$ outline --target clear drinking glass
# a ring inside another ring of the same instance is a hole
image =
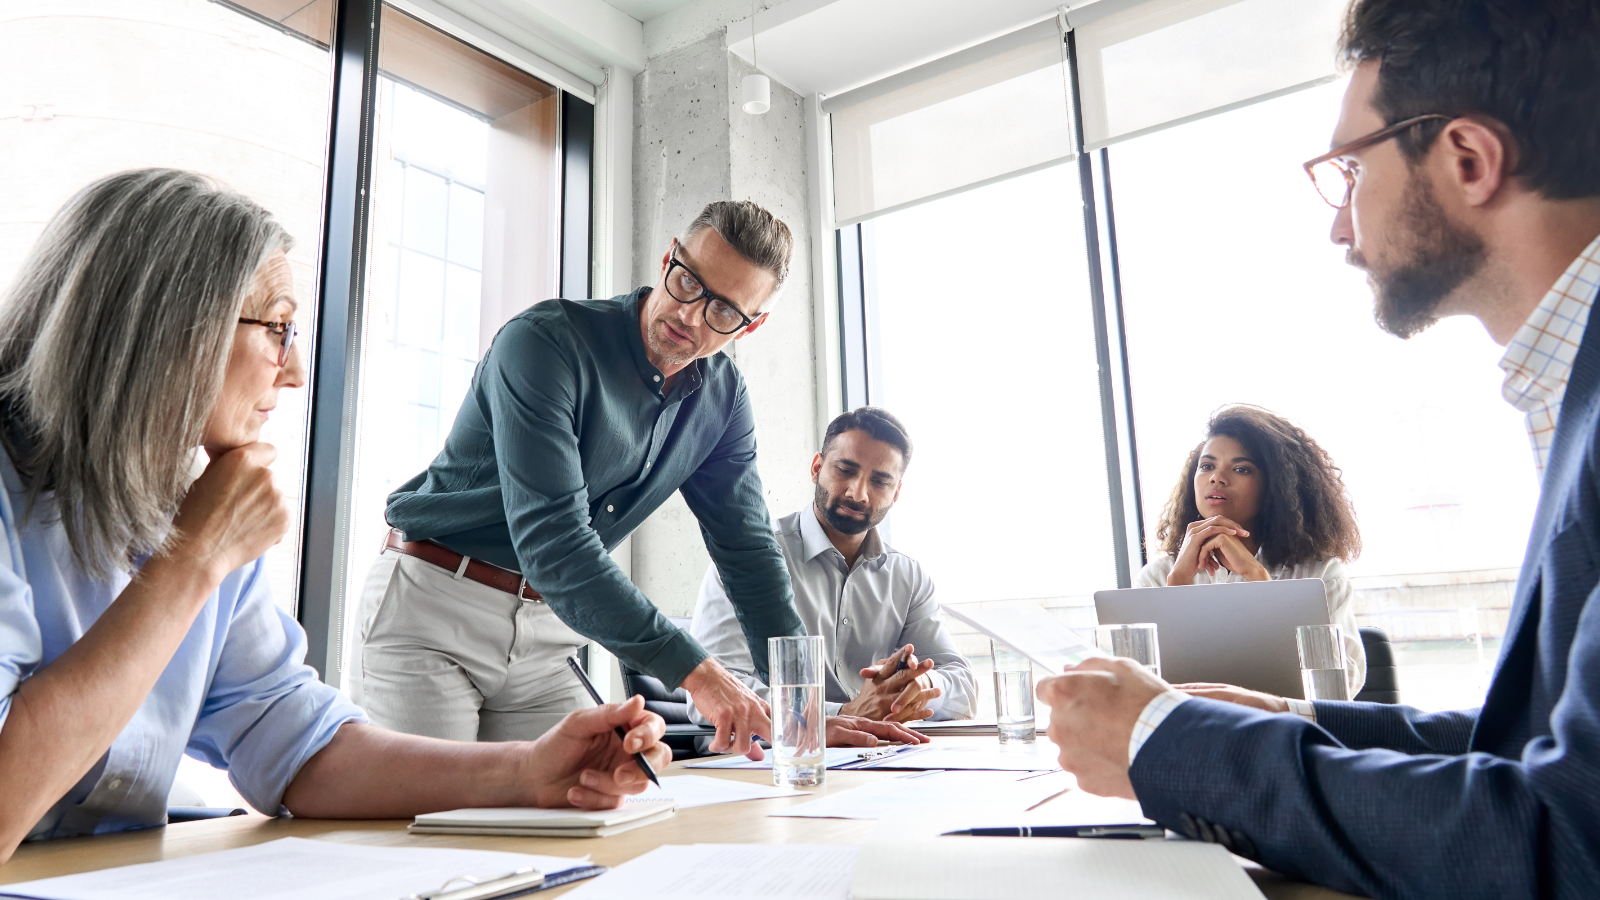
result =
[[[1346,658],[1341,626],[1331,625],[1297,626],[1296,635],[1304,696],[1304,700],[1349,700],[1348,683],[1346,679]]]
[[[821,636],[769,637],[770,696],[773,731],[770,741],[773,758],[773,783],[779,786],[815,786],[823,783],[825,774],[824,642]]]
[[[991,650],[994,668],[996,711],[999,739],[1001,743],[1033,743],[1036,738],[1032,665],[1029,659],[1006,644],[991,641]]]
[[[1160,654],[1156,624],[1152,623],[1100,625],[1095,630],[1096,647],[1115,657],[1127,658],[1144,665],[1157,677],[1161,676]]]

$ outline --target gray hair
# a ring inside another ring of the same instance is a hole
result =
[[[171,522],[192,478],[193,455],[220,393],[242,305],[262,265],[292,240],[265,209],[200,174],[172,169],[142,169],[110,175],[80,190],[50,221],[0,303],[0,400],[6,449],[29,490],[29,515],[43,491],[51,492],[75,562],[94,578],[132,569],[140,556],[161,551],[173,540]]]
[[[776,280],[770,299],[777,296],[786,281],[793,249],[793,237],[787,225],[757,203],[746,201],[716,201],[708,204],[690,224],[684,236],[685,243],[702,229],[711,228],[748,262],[772,273]]]

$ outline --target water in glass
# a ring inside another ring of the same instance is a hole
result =
[[[825,774],[823,684],[807,684],[774,686],[770,693],[774,734],[771,742],[774,784],[781,785],[811,786],[822,784]]]

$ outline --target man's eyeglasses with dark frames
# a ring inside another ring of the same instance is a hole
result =
[[[297,332],[296,326],[293,321],[283,322],[275,322],[246,318],[237,319],[240,324],[259,325],[264,327],[272,334],[280,338],[281,344],[277,365],[281,367],[285,366],[288,360],[289,352]]]
[[[752,324],[754,320],[747,316],[732,302],[707,290],[698,275],[677,259],[678,242],[674,240],[665,280],[668,292],[677,302],[688,304],[705,301],[704,319],[710,328],[720,334],[733,334]]]
[[[1319,194],[1334,209],[1345,209],[1349,204],[1357,181],[1352,168],[1342,161],[1347,155],[1390,139],[1419,124],[1436,119],[1450,120],[1454,117],[1441,114],[1428,114],[1403,120],[1345,144],[1303,164]]]

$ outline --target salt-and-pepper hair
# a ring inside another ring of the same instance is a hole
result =
[[[716,201],[707,205],[691,223],[683,236],[685,243],[702,229],[711,228],[748,262],[772,273],[776,280],[772,293],[767,299],[769,303],[778,296],[787,278],[793,249],[793,236],[787,225],[764,208],[751,201]]]
[[[60,516],[75,562],[92,577],[105,578],[117,570],[130,571],[139,557],[165,549],[173,539],[171,522],[192,478],[193,457],[223,385],[242,305],[265,261],[292,241],[272,215],[252,201],[197,173],[170,169],[142,169],[110,175],[80,190],[50,221],[0,303],[0,397],[5,405],[6,447],[30,492],[25,515]],[[55,495],[50,503],[37,502],[47,490]]]

